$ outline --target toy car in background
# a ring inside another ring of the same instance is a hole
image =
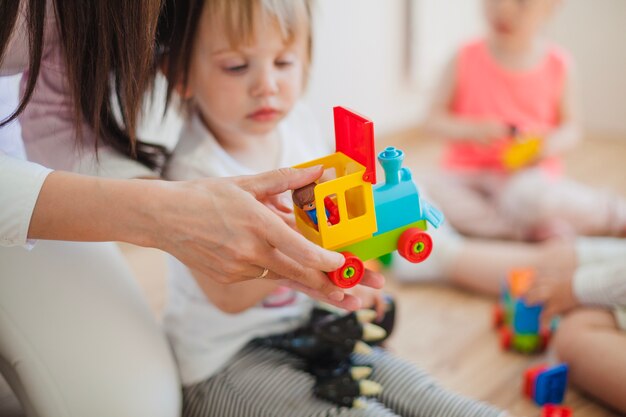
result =
[[[437,228],[443,221],[442,213],[422,198],[409,169],[402,166],[404,151],[389,146],[377,156],[385,174],[385,182],[377,183],[376,179],[373,122],[343,107],[334,107],[336,153],[295,166],[299,168],[323,165],[325,173],[312,189],[314,196],[308,201],[300,201],[294,205],[296,224],[301,233],[311,241],[327,249],[338,251],[344,255],[346,263],[340,268],[327,274],[338,287],[348,288],[358,284],[364,273],[363,261],[376,258],[397,250],[401,256],[414,263],[423,262],[432,252],[432,238],[425,232],[428,223]]]
[[[529,368],[525,371],[524,376],[523,392],[526,397],[532,400],[538,405],[542,406],[547,404],[556,405],[562,404],[567,387],[568,371],[568,365],[562,364],[551,366],[543,364]]]
[[[503,285],[500,301],[494,308],[493,315],[494,327],[499,330],[501,347],[506,350],[513,350],[523,353],[536,353],[544,351],[549,341],[552,331],[548,329],[541,328],[539,319],[542,309],[542,305],[527,305],[523,297],[532,284],[535,274],[533,269],[517,269],[510,272]]]

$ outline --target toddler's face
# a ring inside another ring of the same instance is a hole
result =
[[[189,90],[205,122],[218,139],[247,137],[251,135],[262,135],[271,132],[276,126],[289,112],[302,93],[307,55],[307,40],[306,33],[295,33],[292,41],[287,43],[281,33],[277,22],[270,22],[257,19],[252,41],[235,49],[231,46],[221,22],[213,21],[203,16],[197,31],[198,35],[194,47],[189,76]]]
[[[559,0],[484,0],[485,13],[493,35],[504,40],[508,39],[521,40],[531,40],[548,20]]]

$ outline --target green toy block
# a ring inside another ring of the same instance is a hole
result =
[[[522,353],[531,353],[535,352],[539,350],[540,342],[540,336],[536,334],[514,334],[512,344],[513,349]]]

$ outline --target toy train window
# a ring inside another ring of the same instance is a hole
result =
[[[363,186],[356,186],[358,187],[351,188],[345,191],[345,197],[348,219],[352,219],[364,215],[366,211],[364,196],[364,190]]]

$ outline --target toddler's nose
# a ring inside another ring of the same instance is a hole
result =
[[[271,70],[262,70],[258,75],[254,81],[254,84],[252,88],[252,92],[253,96],[258,97],[268,96],[275,95],[278,91],[278,85],[277,78]]]

